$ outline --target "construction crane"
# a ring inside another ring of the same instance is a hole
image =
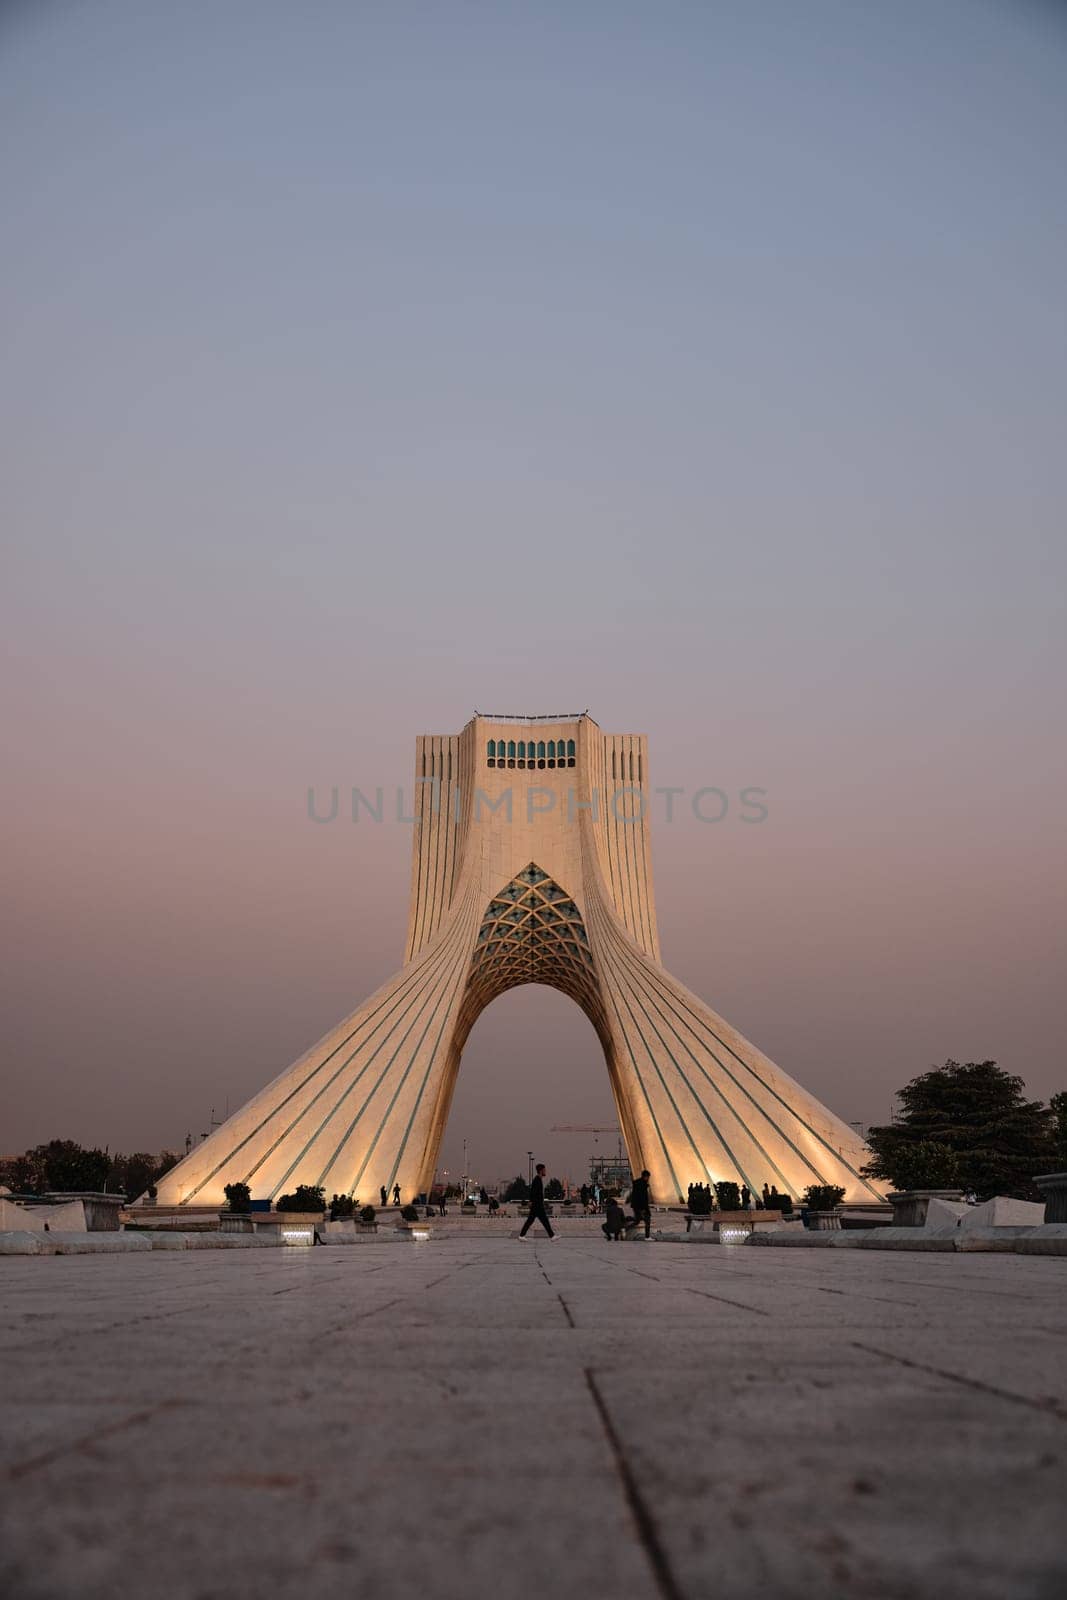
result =
[[[617,1155],[620,1162],[624,1159],[623,1140],[621,1129],[618,1124],[608,1125],[568,1124],[553,1126],[549,1131],[553,1133],[575,1133],[590,1134],[594,1136],[594,1143],[598,1143],[598,1135],[603,1134],[615,1134],[617,1138]]]
[[[555,1125],[549,1131],[553,1133],[581,1133],[598,1135],[602,1133],[613,1133],[621,1136],[621,1132],[617,1124],[603,1126],[581,1124],[583,1125]]]

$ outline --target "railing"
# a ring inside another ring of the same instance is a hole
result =
[[[508,723],[553,723],[577,721],[588,715],[588,708],[584,711],[555,714],[501,714],[485,713],[475,710],[473,715],[489,721]]]

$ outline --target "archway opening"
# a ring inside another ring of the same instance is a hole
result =
[[[618,1137],[611,1132],[594,1135],[551,1133],[557,1125],[584,1125],[609,1129],[619,1124],[602,1043],[581,1008],[567,995],[543,984],[529,983],[511,988],[488,1004],[476,1020],[464,1049],[438,1158],[438,1181],[457,1182],[464,1173],[490,1189],[528,1171],[528,1151],[548,1165],[550,1175],[579,1184],[587,1179],[590,1154],[616,1155]]]

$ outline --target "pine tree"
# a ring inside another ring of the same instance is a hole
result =
[[[1054,1119],[1053,1112],[1039,1101],[1025,1100],[1023,1079],[1006,1072],[991,1060],[961,1064],[949,1059],[942,1068],[934,1068],[915,1078],[897,1095],[903,1111],[897,1122],[868,1129],[867,1142],[874,1156],[865,1173],[906,1189],[921,1162],[927,1181],[922,1187],[943,1187],[954,1181],[984,1199],[998,1194],[1039,1200],[1031,1180],[1048,1162]],[[939,1152],[943,1158],[941,1170],[933,1158]],[[929,1182],[941,1171],[941,1183]]]

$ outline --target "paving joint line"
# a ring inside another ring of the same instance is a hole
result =
[[[2,1476],[10,1482],[18,1481],[36,1471],[51,1465],[67,1456],[86,1449],[105,1439],[150,1421],[161,1414],[188,1405],[186,1400],[172,1399],[135,1413],[74,1440],[52,1448],[13,1466],[3,1469]]]
[[[842,1296],[851,1299],[859,1299],[897,1306],[906,1306],[917,1307],[920,1303],[916,1301],[876,1295],[867,1294],[860,1290],[853,1291],[821,1285],[814,1285],[815,1291]]]
[[[320,1337],[325,1338],[343,1332],[354,1324],[369,1317],[379,1315],[384,1311],[404,1302],[404,1296],[397,1297],[380,1305],[352,1314],[342,1323],[325,1331]]]
[[[751,1312],[758,1315],[771,1316],[771,1312],[763,1308],[755,1307],[747,1303],[734,1300],[727,1296],[714,1294],[709,1291],[693,1287],[687,1284],[672,1284],[671,1287],[702,1297],[728,1304]],[[644,1277],[656,1282],[661,1280],[636,1268],[627,1267],[622,1263],[611,1262],[612,1264],[635,1275]]]
[[[1055,1416],[1059,1420],[1067,1420],[1067,1407],[1057,1398],[1036,1399],[1010,1390],[1004,1389],[980,1379],[912,1359],[853,1339],[852,1347],[878,1356],[901,1365],[909,1369],[919,1371],[957,1383],[981,1393],[987,1394],[1023,1405],[1042,1414]]]
[[[683,1594],[675,1576],[650,1508],[645,1500],[625,1454],[621,1441],[591,1368],[584,1368],[585,1379],[610,1447],[637,1530],[640,1543],[646,1556],[662,1600],[683,1600]]]

